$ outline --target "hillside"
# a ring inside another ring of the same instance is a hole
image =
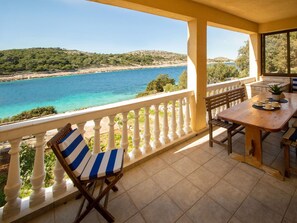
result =
[[[186,62],[187,60],[187,55],[183,54],[174,53],[165,51],[149,50],[139,50],[137,51],[133,51],[126,54],[128,54],[136,56],[142,56],[147,55],[151,56],[155,58],[159,58],[160,59],[159,61],[157,60],[153,62],[156,64],[160,63],[158,62],[166,61],[169,63],[179,63]]]
[[[58,48],[29,48],[27,49],[20,49],[4,50],[0,51],[0,75],[12,75],[26,73],[34,73],[38,72],[45,73],[49,73],[65,71],[75,71],[81,69],[124,66],[141,66],[185,63],[187,59],[186,55],[173,53],[162,51],[136,51],[128,53],[118,54],[105,54],[91,53],[74,50],[69,50]]]
[[[234,60],[224,57],[217,57],[212,59],[210,58],[206,61],[209,63],[219,63],[230,62],[234,62]]]

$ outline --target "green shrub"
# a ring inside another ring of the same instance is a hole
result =
[[[40,107],[36,108],[26,111],[22,112],[19,114],[11,117],[11,121],[17,121],[21,120],[28,119],[36,117],[39,117],[51,114],[56,114],[57,112],[53,106],[48,106],[46,107]]]
[[[175,83],[175,81],[172,77],[171,79],[168,74],[161,74],[157,76],[155,80],[153,80],[147,84],[146,90],[137,94],[137,98],[149,95],[155,94],[159,92],[171,92],[187,88],[187,72],[186,70],[182,72],[179,78],[179,82],[177,86]]]
[[[23,120],[28,119],[39,117],[52,114],[57,114],[56,108],[52,106],[49,106],[45,107],[39,107],[26,111],[21,112],[21,113],[16,115],[9,118],[6,118],[0,119],[0,123],[4,123],[11,122],[19,121]]]
[[[3,205],[7,202],[5,200],[4,187],[6,183],[7,179],[7,172],[2,171],[1,173],[0,171],[0,207],[5,206]]]

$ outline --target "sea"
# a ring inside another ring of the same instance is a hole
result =
[[[0,118],[10,117],[23,111],[45,106],[54,106],[59,113],[76,110],[83,108],[91,107],[113,103],[135,98],[137,94],[145,90],[148,83],[156,78],[160,74],[167,74],[178,82],[178,78],[185,69],[186,71],[186,66],[177,66],[174,67],[150,68],[109,72],[95,73],[55,77],[41,78],[26,80],[20,80],[9,82],[4,82],[0,83]]]

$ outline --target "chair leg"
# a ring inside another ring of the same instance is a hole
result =
[[[212,124],[209,124],[209,146],[212,147],[213,147],[213,128]]]
[[[112,188],[113,191],[116,192],[118,191],[118,188],[115,184]],[[109,185],[111,184],[111,181],[110,180],[106,178],[105,181],[106,184]]]
[[[93,202],[89,204],[90,206],[90,208],[94,208],[109,222],[114,222],[114,217],[104,208],[99,203],[102,198],[107,195],[107,194],[115,185],[120,179],[123,175],[122,171],[121,173],[120,173],[116,176],[115,177],[107,186],[98,196]],[[108,204],[105,201],[106,205]]]
[[[284,146],[284,153],[285,169],[285,175],[286,177],[290,177],[290,146],[286,144]]]
[[[228,155],[230,155],[231,152],[232,154],[232,135],[231,131],[228,131],[227,134],[228,140],[227,144],[228,142],[227,147],[228,151]]]

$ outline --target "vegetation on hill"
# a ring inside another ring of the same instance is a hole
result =
[[[47,115],[53,114],[57,114],[57,113],[56,109],[52,106],[48,106],[46,107],[40,107],[36,108],[26,111],[21,112],[21,113],[14,116],[1,119],[0,120],[0,125],[1,123],[14,122],[29,119],[33,118],[40,117]]]
[[[74,71],[78,69],[113,66],[126,66],[149,65],[158,65],[167,63],[174,64],[182,62],[186,62],[187,58],[186,55],[166,52],[162,51],[138,51],[121,54],[105,54],[89,53],[73,50],[69,50],[58,48],[30,48],[28,49],[20,49],[4,50],[0,51],[0,75],[9,75],[19,73],[44,72]]]
[[[207,62],[210,63],[220,63],[229,62],[233,62],[233,60],[225,57],[218,57],[211,59],[212,58],[207,59]]]

